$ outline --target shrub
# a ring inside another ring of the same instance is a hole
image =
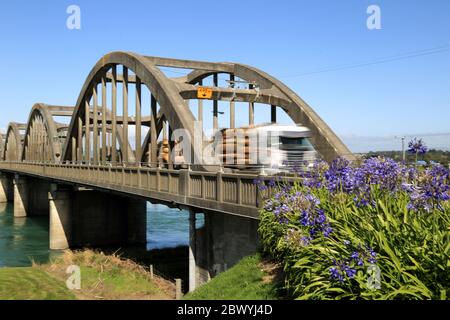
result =
[[[278,186],[261,211],[260,233],[264,250],[282,263],[286,273],[286,286],[297,299],[447,299],[450,294],[450,239],[449,171],[441,166],[436,166],[420,171],[385,158],[373,158],[365,161],[358,166],[354,166],[342,158],[330,164],[317,163],[313,171],[299,173],[299,179],[291,185],[277,180]],[[260,181],[261,190],[266,190],[265,183]]]

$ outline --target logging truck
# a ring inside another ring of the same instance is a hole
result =
[[[243,170],[258,171],[263,174],[275,174],[283,172],[291,172],[295,166],[311,166],[316,158],[316,152],[310,142],[311,132],[307,127],[296,125],[263,124],[263,125],[245,127],[234,129],[222,129],[216,140],[216,155],[219,159],[224,167],[242,171]]]
[[[245,171],[257,172],[261,174],[272,174],[292,172],[294,167],[301,166],[307,167],[312,165],[316,157],[316,152],[310,142],[311,132],[307,127],[296,125],[291,126],[274,124],[265,124],[263,125],[244,127],[233,129],[224,129],[217,131],[213,139],[204,142],[204,148],[209,151],[202,153],[210,155],[212,149],[214,165],[223,167],[227,171],[231,172],[238,171],[240,172]],[[159,161],[167,165],[169,161],[170,146],[168,140],[159,141]],[[174,141],[173,163],[177,166],[182,166],[188,163],[181,153],[178,143]],[[208,163],[212,163],[209,158]]]

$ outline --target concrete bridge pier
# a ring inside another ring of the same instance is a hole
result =
[[[196,224],[197,220],[194,211],[190,210],[189,280],[189,291],[192,291],[199,286],[207,282],[220,273],[225,271],[233,266],[243,258],[256,253],[259,245],[258,228],[258,220],[225,214],[206,212],[204,215],[205,225],[197,229]]]
[[[72,240],[72,193],[74,193],[70,190],[59,189],[55,186],[52,186],[52,190],[49,194],[49,217],[50,221],[49,226],[49,232],[50,250],[61,250],[69,248]]]
[[[49,215],[49,208],[48,193],[51,187],[51,183],[45,180],[32,178],[28,177],[27,180],[28,188],[27,186],[28,192],[28,215]]]
[[[86,189],[67,190],[57,186],[49,195],[50,209],[50,249],[60,250],[75,247],[89,247],[130,244],[146,244],[146,201],[138,199],[123,197]]]
[[[13,181],[13,190],[14,212],[14,217],[24,217],[34,215],[49,215],[49,210],[48,193],[50,189],[50,183],[45,180],[22,176],[15,174]],[[3,184],[8,185],[9,183],[8,178],[6,178]],[[9,186],[7,189],[7,194],[9,191]],[[0,189],[0,199],[2,192]]]
[[[5,203],[14,201],[13,200],[13,180],[12,175],[1,172],[0,173],[0,203]]]
[[[26,178],[15,173],[14,180],[14,217],[19,218],[28,216],[28,186]]]

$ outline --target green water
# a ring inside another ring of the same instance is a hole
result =
[[[0,204],[0,267],[6,267],[29,266],[32,260],[39,262],[46,262],[56,252],[52,252],[48,249],[49,243],[49,216],[28,218],[13,218],[13,206],[10,204]]]
[[[32,260],[41,263],[47,262],[51,257],[59,254],[59,252],[49,251],[49,216],[44,216],[40,217],[14,218],[12,204],[0,204],[0,267],[22,267],[31,265]],[[147,246],[143,248],[139,248],[123,246],[120,247],[123,253],[131,258],[142,259],[155,256],[154,252],[162,249],[182,247],[187,245],[189,240],[189,231],[188,212],[176,209],[172,209],[162,205],[154,205],[149,203],[147,206]],[[187,259],[187,254],[179,257],[181,259]],[[201,216],[198,220],[199,225],[203,223]],[[110,248],[114,252],[120,248]]]

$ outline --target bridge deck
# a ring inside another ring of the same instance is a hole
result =
[[[9,172],[38,177],[56,182],[82,186],[141,197],[154,202],[160,202],[179,207],[191,207],[203,210],[221,212],[255,219],[259,219],[258,210],[262,203],[260,193],[254,182],[256,175],[242,174],[231,174],[219,172],[201,172],[185,170],[174,170],[154,168],[97,166],[68,164],[51,164],[20,162],[0,162],[0,170]]]

